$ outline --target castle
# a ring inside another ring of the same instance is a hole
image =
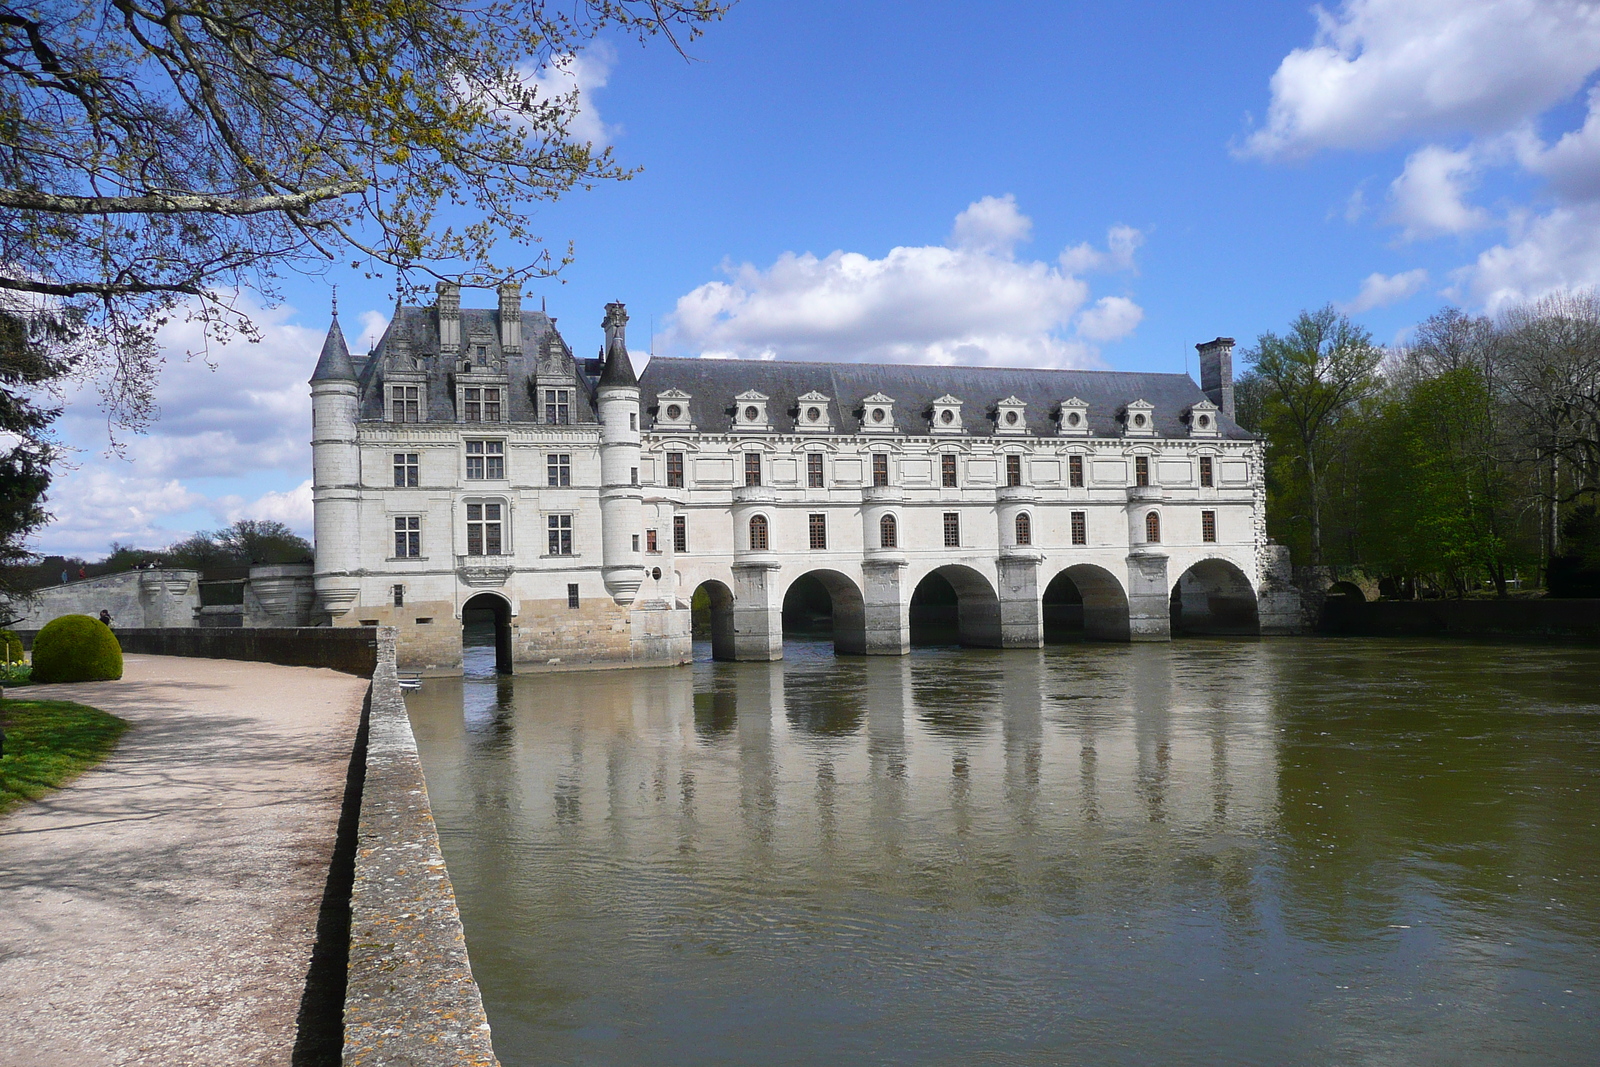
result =
[[[440,282],[435,307],[400,307],[370,354],[352,357],[335,314],[312,379],[317,607],[337,625],[396,625],[401,668],[434,674],[461,670],[463,613],[494,618],[501,670],[683,663],[691,657],[691,601],[706,603],[715,658],[764,661],[781,657],[785,597],[802,582],[826,590],[838,652],[896,656],[910,650],[914,599],[935,587],[950,599],[961,643],[987,647],[1039,647],[1053,619],[1102,640],[1166,640],[1177,630],[1276,633],[1297,629],[1299,611],[1282,550],[1265,540],[1262,444],[1234,423],[1230,338],[1199,345],[1202,384],[1170,374],[653,358],[638,377],[627,348],[625,306],[607,304],[599,358],[577,359],[549,316],[523,306],[519,286],[501,286],[496,309],[462,308],[458,286]]]

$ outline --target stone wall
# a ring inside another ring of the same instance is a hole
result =
[[[24,616],[17,624],[19,628],[36,630],[55,618],[71,614],[98,616],[102,610],[110,612],[114,624],[138,627],[194,627],[200,606],[199,572],[179,569],[131,571],[77,580],[38,589],[31,599],[17,603],[13,609]]]
[[[324,667],[363,677],[372,677],[377,661],[376,632],[370,628],[299,627],[295,628],[113,628],[124,652],[128,653],[269,662],[289,666]],[[37,629],[16,630],[26,647],[31,649]]]
[[[496,1065],[487,1019],[472,971],[459,912],[438,839],[414,737],[397,682],[394,628],[379,629],[377,657],[369,707],[366,775],[363,783],[352,895],[348,976],[344,1009],[344,1066],[353,1067],[384,1065],[452,1065],[490,1067]]]

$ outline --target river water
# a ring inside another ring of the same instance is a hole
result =
[[[1584,648],[1310,639],[1061,646],[1038,651],[918,650],[906,658],[835,659],[828,644],[790,642],[783,663],[429,681],[407,701],[499,1056],[505,1065],[1140,1064],[1597,1064],[1600,1050],[1600,653]]]

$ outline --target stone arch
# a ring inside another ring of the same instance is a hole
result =
[[[734,595],[725,583],[713,579],[702,582],[695,589],[691,597],[692,634],[695,638],[709,637],[712,659],[722,661],[735,660],[734,637]]]
[[[1173,634],[1258,635],[1260,631],[1257,598],[1251,582],[1235,564],[1221,558],[1208,558],[1196,563],[1181,574],[1173,586],[1170,598],[1170,619]]]
[[[494,671],[508,675],[513,669],[511,626],[511,603],[502,593],[486,591],[476,594],[463,603],[460,613],[463,625],[463,664],[465,673],[473,673],[475,655],[467,650],[486,646],[473,639],[492,625],[494,656]]]
[[[963,647],[1002,647],[1001,611],[998,595],[988,578],[970,567],[953,564],[933,569],[922,577],[914,588],[910,603],[912,643],[944,643],[950,632]]]
[[[1083,639],[1105,641],[1126,641],[1130,639],[1129,604],[1122,582],[1108,570],[1091,564],[1078,564],[1062,569],[1052,578],[1043,595],[1044,638],[1047,644],[1071,640],[1080,635]]]
[[[823,600],[818,594],[826,594],[826,630],[831,633],[836,654],[864,655],[866,650],[865,601],[860,588],[854,580],[839,571],[819,569],[798,574],[787,586],[782,602],[782,617],[785,634],[802,631],[801,626],[810,625],[813,632],[820,632],[822,620],[817,617],[823,609]]]
[[[1367,599],[1362,589],[1357,583],[1349,581],[1340,581],[1332,584],[1326,592],[1325,596],[1329,599],[1342,596],[1347,602],[1356,604],[1365,603]]]

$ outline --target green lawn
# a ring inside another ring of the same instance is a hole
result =
[[[103,711],[62,700],[0,700],[0,724],[5,732],[4,755],[0,759],[0,815],[22,802],[36,799],[106,758],[129,723]]]

